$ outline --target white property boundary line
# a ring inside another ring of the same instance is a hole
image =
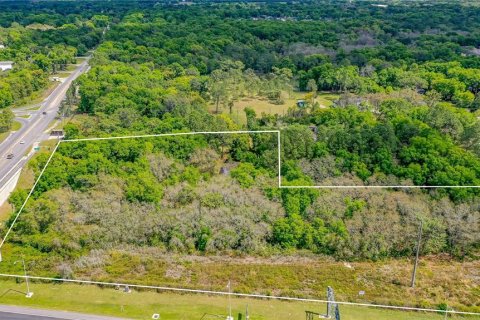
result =
[[[91,138],[61,140],[59,143],[64,142],[77,142],[86,141],[109,140],[140,138],[162,137],[192,135],[219,134],[244,134],[267,133],[277,133],[277,145],[278,153],[277,151],[278,171],[278,187],[286,189],[312,188],[321,189],[390,189],[397,188],[401,189],[416,188],[420,189],[427,188],[431,189],[452,188],[480,188],[480,185],[466,185],[462,186],[456,185],[314,185],[296,186],[282,185],[281,166],[281,130],[260,130],[256,131],[252,130],[247,130],[243,131],[215,131],[172,133],[162,134],[142,135],[120,136],[113,137]]]
[[[20,208],[12,223],[0,244],[0,249],[2,248],[6,240],[18,218],[23,210],[32,194],[40,179],[43,175],[48,165],[53,157],[53,156],[58,148],[60,141],[55,145],[54,149],[48,159],[39,176],[35,182],[32,188],[28,194],[24,202]],[[0,252],[0,256],[1,258],[1,254]]]
[[[278,187],[287,189],[310,188],[340,189],[353,188],[480,188],[480,186],[357,186],[283,186],[281,182],[281,134],[280,130],[260,130],[258,131],[227,131],[205,132],[188,132],[146,135],[136,135],[111,137],[89,138],[60,140],[58,141],[25,200],[0,244],[0,250],[6,241],[21,213],[22,212],[58,148],[61,143],[90,141],[126,139],[159,137],[200,135],[209,134],[242,134],[273,133],[277,133],[278,165]],[[0,277],[17,278],[58,282],[114,286],[128,286],[134,288],[193,293],[217,295],[227,295],[240,297],[281,300],[286,301],[294,301],[324,303],[330,302],[326,300],[263,295],[259,294],[248,294],[192,289],[167,287],[142,285],[80,280],[55,278],[7,274],[0,274]],[[410,311],[431,312],[449,314],[472,315],[480,316],[480,313],[470,312],[463,312],[451,310],[443,310],[423,308],[407,307],[362,303],[346,302],[340,302],[336,301],[336,304],[377,308]],[[1,261],[1,251],[0,253],[0,263]]]
[[[33,276],[28,276],[4,274],[0,274],[0,277],[16,278],[46,281],[84,284],[95,285],[128,287],[132,288],[179,292],[186,293],[231,296],[248,298],[302,302],[321,303],[331,303],[331,301],[319,299],[301,298],[255,294],[238,293],[219,291],[192,289],[173,287],[169,287],[146,285],[141,285],[121,283],[106,282],[85,280],[77,280],[56,278]],[[459,311],[409,307],[396,306],[376,304],[335,301],[336,304],[342,305],[366,307],[395,310],[408,311],[441,313],[448,314],[469,315],[480,316],[480,313],[472,312],[465,312]]]
[[[187,136],[211,134],[244,134],[267,133],[276,133],[278,137],[278,142],[280,142],[280,130],[260,130],[258,131],[227,131],[205,132],[189,132],[171,133],[163,134],[141,135],[122,136],[110,137],[89,138],[73,139],[59,140],[55,146],[46,163],[35,182],[9,228],[6,233],[0,244],[0,249],[2,248],[9,234],[11,233],[12,229],[33,193],[38,183],[52,159],[60,144],[62,143],[91,141],[110,140],[131,139],[176,136]],[[281,160],[279,156],[278,161],[279,187],[281,186]],[[280,143],[278,146],[278,154],[280,157]],[[0,253],[0,263],[1,261],[1,251]]]
[[[364,186],[358,185],[341,185],[337,186],[329,185],[323,186],[319,185],[309,186],[294,186],[282,185],[281,166],[281,130],[260,130],[256,131],[252,130],[245,130],[241,131],[212,131],[186,132],[159,134],[121,136],[73,139],[59,140],[47,161],[39,176],[35,182],[26,199],[17,214],[3,239],[0,244],[0,249],[2,248],[7,237],[10,233],[19,216],[23,210],[27,202],[31,196],[35,188],[58,148],[60,143],[94,141],[107,140],[132,139],[158,137],[187,136],[212,134],[246,134],[277,133],[277,146],[278,186],[279,188],[288,189],[301,189],[305,188],[312,189],[386,189],[398,188],[400,189],[415,188],[428,188],[432,189],[437,188],[480,188],[480,186],[424,186],[412,185],[408,186],[402,185],[368,185]],[[0,262],[1,260],[1,252],[0,254]]]

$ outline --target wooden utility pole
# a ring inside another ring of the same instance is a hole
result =
[[[412,272],[411,287],[414,288],[415,286],[416,274],[418,263],[420,249],[421,245],[422,233],[423,225],[423,221],[420,221],[419,231],[418,236],[416,252],[416,256],[414,265],[413,274]]]

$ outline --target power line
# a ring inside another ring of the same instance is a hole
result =
[[[141,285],[121,283],[103,282],[99,281],[81,280],[68,279],[33,276],[28,276],[5,274],[0,274],[0,277],[28,279],[56,282],[60,282],[84,284],[110,286],[114,287],[119,286],[142,289],[150,289],[155,290],[179,292],[215,295],[225,295],[248,298],[263,299],[289,301],[321,303],[327,304],[332,301],[327,300],[308,298],[302,298],[279,296],[275,296],[259,294],[238,293],[230,292],[195,289],[146,285]],[[398,306],[364,303],[360,303],[340,301],[335,301],[336,304],[342,305],[366,307],[385,309],[408,311],[440,313],[480,316],[480,313],[449,310],[422,308]]]

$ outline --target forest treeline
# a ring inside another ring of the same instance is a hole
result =
[[[65,126],[67,139],[197,131],[282,130],[282,184],[287,185],[480,185],[480,126],[478,115],[480,59],[475,50],[480,46],[480,8],[448,4],[430,5],[419,3],[378,8],[367,2],[318,1],[297,3],[210,3],[188,6],[162,5],[103,13],[113,22],[91,60],[92,69],[77,80],[70,93],[78,91],[78,104],[71,122]],[[356,189],[344,190],[284,189],[277,188],[277,135],[267,134],[236,135],[206,135],[62,143],[16,225],[11,240],[18,251],[26,252],[31,260],[42,261],[34,267],[39,272],[67,277],[108,262],[108,256],[96,261],[88,260],[92,250],[135,250],[140,248],[188,254],[250,254],[267,255],[307,252],[343,259],[376,259],[412,256],[419,224],[423,220],[424,238],[421,254],[449,254],[460,259],[477,258],[480,244],[480,213],[479,188],[459,188],[371,190]],[[285,115],[257,114],[254,108],[245,108],[246,123],[236,123],[230,115],[232,104],[244,97],[262,97],[274,102],[290,91],[308,90],[305,106],[292,106]],[[325,108],[313,98],[322,91],[333,91],[341,95],[332,107]],[[40,153],[30,164],[37,176],[48,157]],[[26,196],[27,190],[17,190],[9,200],[18,208]],[[109,265],[108,271],[115,275],[123,270],[119,265]],[[208,112],[210,104],[216,112]]]
[[[29,97],[46,89],[50,84],[49,75],[66,70],[68,64],[76,64],[76,57],[84,55],[99,44],[102,37],[102,32],[107,26],[110,18],[100,13],[85,12],[79,7],[75,8],[61,4],[48,4],[44,6],[27,3],[20,5],[10,2],[1,3],[0,24],[0,61],[13,61],[13,69],[0,72],[0,109],[27,102]],[[52,15],[52,10],[57,12]]]

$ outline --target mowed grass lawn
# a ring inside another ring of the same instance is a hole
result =
[[[272,104],[267,98],[261,97],[246,97],[235,102],[232,111],[232,117],[238,122],[242,124],[246,124],[246,118],[244,110],[247,107],[254,109],[259,117],[262,113],[269,114],[275,114],[282,115],[286,114],[289,108],[296,105],[297,100],[305,98],[306,92],[295,92],[289,97],[284,99],[284,104]],[[332,105],[334,100],[338,99],[338,95],[327,93],[319,93],[316,100],[320,105],[322,107],[328,107]],[[215,112],[215,104],[209,104],[209,112]],[[229,112],[228,108],[220,107],[220,112],[228,114]]]
[[[24,298],[22,294],[12,290],[25,291],[25,282],[17,282],[3,279],[0,283],[0,304],[6,304],[26,306],[38,308],[62,310],[105,315],[136,319],[151,319],[154,313],[159,313],[162,320],[169,319],[200,319],[206,314],[212,315],[203,319],[225,319],[228,311],[228,296],[211,296],[203,294],[187,294],[147,291],[133,291],[129,294],[113,288],[102,288],[92,285],[31,283],[31,290],[35,295],[30,299]],[[239,298],[231,297],[232,312],[236,319],[240,312],[245,320],[245,310],[247,306],[251,320],[270,319],[280,320],[305,319],[305,310],[324,313],[326,308],[324,304],[308,302],[300,302]],[[340,310],[342,320],[414,320],[440,320],[445,318],[439,313],[409,312],[366,307],[341,305]],[[449,316],[448,319],[480,319],[474,316]]]

